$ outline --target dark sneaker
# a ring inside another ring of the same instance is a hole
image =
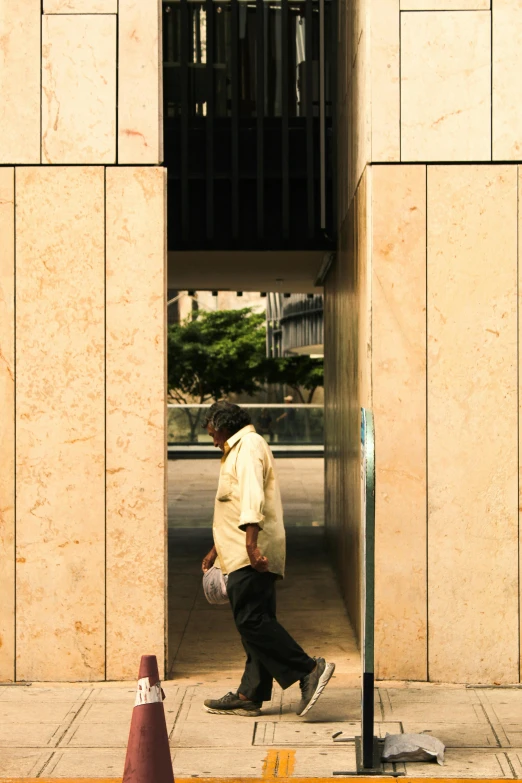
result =
[[[204,706],[207,712],[215,714],[232,715],[236,715],[246,717],[252,717],[261,715],[261,709],[262,703],[258,703],[248,700],[240,699],[238,693],[229,692],[221,698],[216,700],[209,699],[204,701]]]
[[[322,658],[316,658],[316,667],[311,673],[307,675],[300,681],[300,685],[302,697],[296,712],[298,716],[303,716],[312,708],[319,698],[334,672],[335,668],[335,663],[328,663]]]

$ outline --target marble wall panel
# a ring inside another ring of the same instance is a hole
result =
[[[107,539],[107,678],[112,679],[134,678],[143,651],[157,655],[161,671],[163,667],[165,635],[166,471],[166,373],[165,326],[166,320],[165,169],[150,167],[107,168]]]
[[[519,681],[518,604],[518,494],[517,307],[517,174],[515,166],[465,166],[428,168],[428,461],[429,675],[431,680],[482,683]]]
[[[26,680],[98,680],[104,678],[105,559],[104,554],[105,509],[104,356],[104,175],[102,167],[33,167],[17,169],[16,179],[16,492],[17,563],[16,590],[17,679]]]
[[[491,17],[488,11],[452,12],[401,13],[401,160],[406,161],[483,161],[491,159]]]
[[[522,67],[522,4],[517,0],[495,0],[492,14],[493,70],[493,110],[492,114],[493,130],[493,160],[522,160],[522,103],[520,99],[520,75]]]
[[[377,678],[382,679],[404,679],[425,680],[427,676],[426,443],[426,167],[420,165],[372,166],[372,382],[376,437],[376,621]]]
[[[400,161],[400,21],[399,0],[390,0],[384,3],[380,0],[371,0],[371,87],[372,103],[371,126],[371,160],[375,162],[385,162]]]
[[[40,162],[40,73],[41,65],[40,48],[41,26],[41,0],[4,0],[0,5],[0,163],[27,163],[34,164]]]
[[[360,498],[360,409],[362,405],[371,407],[370,349],[371,331],[369,254],[367,244],[371,214],[369,207],[371,187],[370,169],[366,168],[341,228],[339,249],[336,260],[328,275],[325,286],[325,499],[326,533],[333,555],[347,609],[357,635],[361,633],[360,553],[361,515]]]
[[[44,15],[42,25],[42,158],[44,163],[92,164],[115,162],[116,146],[116,17],[112,15],[71,15]]]
[[[117,0],[43,0],[43,8],[44,14],[94,14],[98,13],[103,14],[117,14]]]
[[[140,0],[119,0],[119,13],[118,18],[119,32],[118,103],[118,162],[124,164],[151,164],[163,162],[163,132],[161,83],[162,67],[161,36],[161,0],[153,0],[145,3]]]
[[[401,11],[452,11],[489,10],[490,6],[491,0],[400,0]]]
[[[0,168],[0,377],[0,583],[0,676],[0,681],[13,681],[15,672],[14,661],[14,604],[15,586],[14,517],[15,495],[15,439],[14,416],[15,407],[14,362],[14,169],[9,167]]]

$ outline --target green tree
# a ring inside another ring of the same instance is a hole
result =
[[[323,360],[300,355],[269,360],[266,376],[268,382],[285,384],[293,390],[301,403],[311,404],[316,390],[324,384],[324,365]],[[303,390],[308,392],[305,400]]]
[[[239,310],[223,310],[211,312],[198,312],[194,318],[170,326],[168,332],[168,375],[169,397],[178,404],[194,402],[202,404],[222,398],[229,394],[254,393],[260,388],[266,374],[265,340],[266,336],[264,315],[253,313],[250,307]],[[202,413],[201,409],[184,409],[189,420],[191,441],[195,440]]]

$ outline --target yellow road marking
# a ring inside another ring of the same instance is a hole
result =
[[[267,752],[263,765],[262,778],[265,780],[272,780],[278,778],[291,777],[295,766],[295,750],[282,750],[272,749]]]
[[[278,761],[278,751],[273,749],[268,750],[267,754],[263,763],[262,776],[263,779],[268,780],[275,778],[277,773]]]
[[[8,778],[0,778],[0,783],[121,783],[122,778],[43,778],[12,777]],[[343,780],[354,780],[358,783],[376,783],[376,778],[362,776],[340,777],[293,777],[277,776],[278,783],[338,783]],[[382,783],[422,783],[441,783],[445,780],[450,780],[454,783],[471,783],[470,778],[465,779],[448,777],[429,778],[429,777],[416,778],[408,776],[399,779],[383,776],[377,779]],[[197,783],[254,783],[267,780],[263,774],[262,778],[249,777],[245,778],[237,777],[197,777]],[[506,778],[474,778],[473,780],[482,783],[506,783]],[[176,778],[174,783],[194,783],[194,778]],[[269,753],[277,754],[277,751],[269,751]]]
[[[279,764],[277,772],[277,777],[291,777],[293,774],[295,766],[295,760],[296,750],[283,750],[279,752]]]

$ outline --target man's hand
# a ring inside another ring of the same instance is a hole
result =
[[[257,547],[253,550],[247,550],[251,565],[255,570],[262,573],[269,571],[269,564],[267,558],[261,554]]]
[[[267,558],[261,554],[257,544],[257,541],[260,528],[258,524],[248,524],[246,527],[246,547],[248,556],[252,567],[259,572],[267,572],[269,569],[269,564]]]
[[[202,562],[202,570],[205,574],[214,564],[217,557],[217,551],[214,545],[212,550],[206,555]]]

